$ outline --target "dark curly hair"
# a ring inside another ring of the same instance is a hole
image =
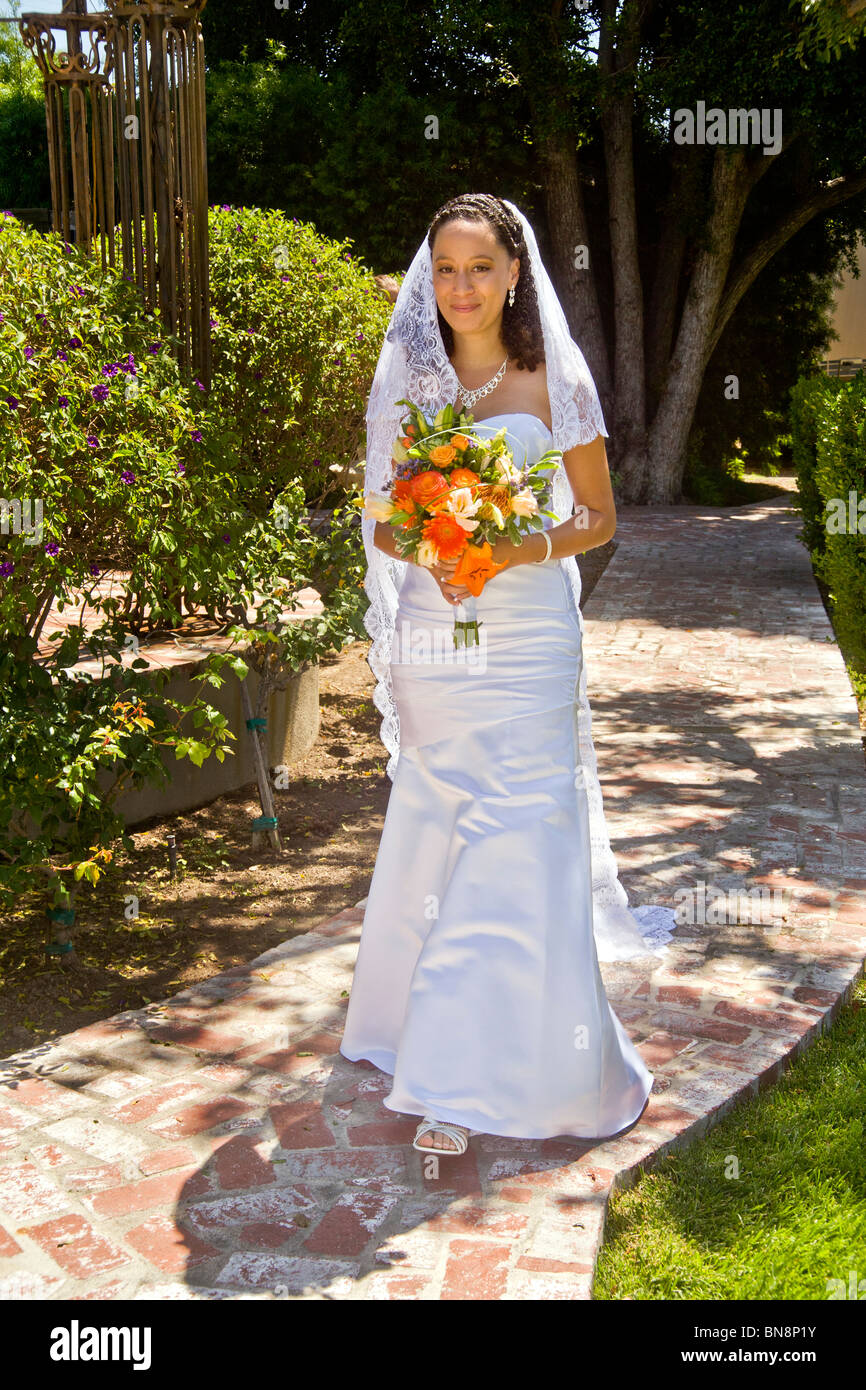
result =
[[[495,196],[477,193],[468,193],[449,200],[436,213],[429,227],[427,240],[431,250],[438,230],[445,224],[456,219],[488,223],[510,258],[520,257],[520,273],[515,289],[514,305],[510,305],[507,296],[503,308],[501,336],[509,357],[515,359],[518,368],[534,371],[537,365],[544,360],[543,334],[530,260],[520,220]],[[439,326],[444,346],[450,358],[453,354],[454,344],[453,330],[437,308]]]

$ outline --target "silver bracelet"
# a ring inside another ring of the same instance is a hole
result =
[[[548,531],[546,530],[542,533],[546,542],[546,553],[543,558],[533,563],[544,563],[549,559],[552,553],[552,542]]]

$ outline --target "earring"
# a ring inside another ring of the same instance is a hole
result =
[[[514,286],[510,286],[508,293],[508,297],[509,305],[512,306],[514,305],[515,291]]]

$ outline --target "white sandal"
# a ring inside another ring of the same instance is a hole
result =
[[[425,1116],[419,1125],[413,1141],[413,1148],[422,1153],[429,1154],[459,1156],[466,1152],[468,1145],[468,1135],[463,1132],[464,1128],[452,1123],[441,1121],[429,1116]],[[428,1133],[434,1131],[441,1132],[458,1146],[453,1149],[419,1145],[418,1140]]]

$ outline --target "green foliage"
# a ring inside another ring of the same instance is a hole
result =
[[[822,373],[800,377],[790,393],[790,418],[793,463],[797,478],[798,504],[804,520],[803,541],[815,559],[823,555],[826,537],[824,527],[824,503],[816,480],[817,458],[817,443],[821,417],[825,404],[839,389],[839,382]]]
[[[839,644],[855,672],[866,673],[866,375],[861,371],[849,383],[810,377],[799,382],[792,393],[792,432],[804,526],[803,539],[811,551],[816,572],[827,586]]]
[[[311,56],[317,66],[324,66],[337,35],[342,17],[351,6],[352,0],[316,0],[315,5],[298,0],[280,0],[280,8],[272,1],[264,5],[259,0],[212,0],[201,13],[206,53],[213,64],[239,59],[248,62],[265,58],[276,48],[288,48],[289,56],[300,50]]]
[[[483,93],[442,86],[435,93],[389,68],[387,80],[358,91],[364,61],[343,49],[340,62],[325,75],[302,62],[287,64],[271,59],[253,63],[225,62],[207,73],[208,186],[221,202],[283,209],[337,240],[351,235],[360,255],[379,269],[408,264],[433,210],[456,193],[472,186],[513,196],[531,208],[535,178],[531,148],[526,144],[524,98],[519,88],[500,84]]]
[[[362,452],[366,398],[392,307],[377,289],[371,272],[350,254],[350,241],[334,242],[320,235],[313,226],[274,210],[224,208],[212,210],[210,222],[211,305],[213,328],[213,384],[210,407],[224,423],[226,438],[237,467],[254,478],[247,504],[271,502],[289,482],[300,482],[310,503],[322,503],[337,481],[345,496],[347,471]]]
[[[818,61],[827,64],[841,57],[845,48],[855,49],[866,33],[866,9],[854,0],[789,0],[789,10],[796,23],[797,41],[795,51],[799,61],[804,65],[813,53]]]
[[[0,792],[0,824],[11,828],[0,855],[0,894],[6,901],[39,871],[53,883],[56,902],[66,900],[59,866],[51,860],[52,841],[66,838],[65,868],[74,874],[87,847],[108,847],[119,826],[98,782],[99,769],[155,776],[158,744],[176,742],[178,707],[168,705],[139,669],[123,670],[119,654],[146,603],[153,622],[178,620],[178,588],[207,581],[214,569],[231,563],[215,543],[228,518],[239,517],[230,471],[209,465],[220,445],[203,413],[132,286],[53,235],[43,236],[7,215],[0,218],[0,489],[3,519],[0,541],[0,635],[4,657],[4,706],[0,716],[0,765],[14,769]],[[61,610],[82,593],[94,624],[86,654],[104,659],[106,680],[66,672],[79,660],[86,635],[80,625],[50,636],[44,656],[37,656],[36,642],[54,601]],[[224,744],[223,719],[201,703],[207,749]],[[131,708],[140,711],[127,727],[124,716]]]
[[[215,564],[214,555],[223,556],[222,536],[238,526],[243,516],[234,498],[236,481],[225,441],[203,406],[201,394],[182,380],[156,318],[144,310],[133,286],[52,234],[45,236],[4,216],[0,221],[0,382],[2,495],[8,499],[40,499],[44,518],[41,541],[21,530],[4,538],[4,586],[0,602],[0,632],[8,642],[34,626],[49,593],[65,596],[71,587],[93,588],[93,579],[110,567],[131,569],[130,592],[153,605],[152,621],[177,621],[179,612],[171,590],[214,580],[227,563]]]
[[[0,29],[0,87],[20,92],[30,92],[42,98],[42,82],[38,67],[23,40],[17,25],[1,24]],[[17,18],[21,16],[21,0],[7,0],[8,9],[11,16]]]
[[[832,272],[841,252],[835,239],[812,227],[804,245],[802,240],[778,257],[747,294],[725,329],[705,371],[694,419],[703,432],[702,463],[708,473],[722,475],[739,458],[747,471],[774,471],[780,451],[780,439],[788,427],[784,404],[792,384],[823,354],[830,332],[827,325],[833,297]],[[729,382],[736,377],[738,394],[732,398]]]
[[[214,749],[222,762],[229,738],[224,714],[200,700],[181,707],[161,695],[168,672],[146,675],[143,660],[126,669],[118,660],[107,660],[99,679],[87,672],[50,671],[33,658],[33,640],[22,639],[0,656],[0,757],[6,773],[0,783],[0,821],[6,833],[0,845],[0,907],[10,908],[17,896],[31,890],[46,891],[55,906],[69,906],[74,885],[83,879],[96,884],[103,865],[112,861],[112,845],[123,833],[123,823],[110,806],[125,783],[138,787],[145,779],[164,783],[168,780],[158,750],[172,745],[178,757],[187,755],[198,763]],[[190,712],[207,730],[194,741],[178,733],[179,716]],[[114,780],[108,795],[102,790],[105,775]]]
[[[0,788],[0,904],[31,888],[63,907],[74,886],[96,881],[123,826],[112,808],[122,784],[164,779],[161,750],[200,764],[213,752],[221,761],[232,737],[225,720],[203,697],[184,705],[163,696],[164,681],[138,661],[122,664],[133,633],[178,625],[184,599],[225,622],[233,645],[208,659],[200,680],[219,687],[227,671],[244,680],[251,663],[270,657],[272,670],[292,673],[363,633],[363,556],[355,508],[338,508],[325,530],[309,527],[302,479],[304,446],[291,447],[289,398],[298,383],[320,390],[306,437],[336,456],[341,429],[353,443],[361,369],[344,350],[344,370],[328,356],[320,368],[314,356],[330,338],[349,333],[361,274],[305,228],[296,237],[328,268],[325,295],[313,275],[302,315],[278,276],[255,274],[265,263],[251,227],[267,225],[291,249],[291,234],[278,216],[273,222],[253,211],[232,214],[231,228],[247,224],[248,236],[231,236],[225,214],[214,214],[219,282],[226,311],[212,398],[179,371],[166,338],[130,283],[53,235],[43,236],[8,216],[0,217],[0,483],[4,524],[0,535],[1,765],[12,770]],[[36,645],[53,604],[60,611],[83,596],[91,631],[78,624]],[[312,584],[324,600],[324,613],[300,622],[280,620],[295,593]],[[261,422],[249,387],[260,360],[266,368],[267,409]],[[360,294],[363,322],[380,323],[385,301]],[[83,656],[97,658],[90,670],[72,669]],[[326,324],[317,338],[316,311]]]
[[[51,199],[44,100],[40,92],[19,91],[0,84],[0,204],[4,208],[49,208]]]
[[[45,109],[42,82],[38,67],[22,40],[16,26],[3,23],[0,27],[0,208],[21,207],[49,207],[50,187]],[[17,1],[10,6],[13,15],[19,15],[21,7]]]

